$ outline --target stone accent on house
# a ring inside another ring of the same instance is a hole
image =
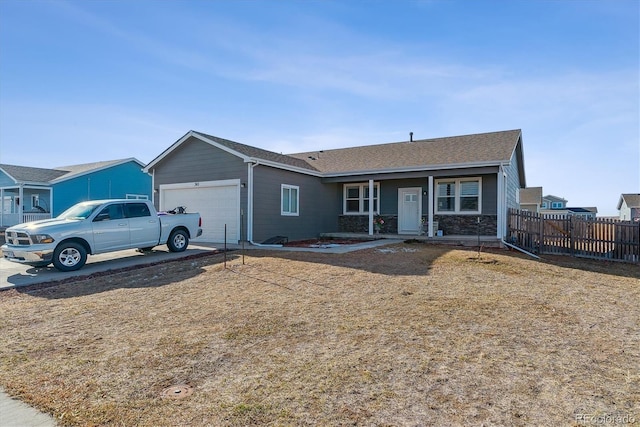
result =
[[[439,229],[443,231],[443,235],[477,235],[478,233],[483,236],[491,236],[497,234],[497,215],[434,215],[434,221],[438,221],[439,225]],[[476,222],[480,217],[480,223]]]
[[[368,227],[369,215],[341,215],[339,218],[339,232],[360,233],[368,233],[369,228]],[[380,227],[380,233],[384,233],[397,234],[397,215],[378,215],[382,217],[385,223]]]
[[[443,231],[443,235],[475,236],[479,233],[482,236],[492,236],[497,234],[497,215],[435,215],[433,220],[438,222],[438,229]],[[356,233],[368,233],[368,215],[341,215],[339,218],[339,232]],[[397,215],[380,215],[385,221],[380,230],[380,233],[397,234],[398,226],[398,220]],[[423,216],[425,223],[428,217]],[[476,222],[480,216],[480,223]],[[426,234],[426,225],[424,228]]]

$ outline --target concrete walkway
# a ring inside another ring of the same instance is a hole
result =
[[[5,427],[53,427],[57,425],[54,418],[47,414],[45,414],[18,400],[12,398],[0,388],[0,426]]]

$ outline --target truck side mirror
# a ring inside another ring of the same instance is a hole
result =
[[[110,220],[110,216],[108,212],[101,212],[94,218],[93,222],[98,222],[106,220]]]

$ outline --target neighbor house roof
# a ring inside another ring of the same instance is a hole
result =
[[[620,210],[624,201],[628,207],[640,207],[640,194],[626,193],[628,194],[621,194],[617,207],[618,210]]]
[[[139,160],[132,158],[123,159],[90,163],[58,167],[51,169],[12,165],[0,164],[0,169],[4,172],[17,183],[26,183],[44,185],[48,185],[70,179],[84,174],[91,173],[128,162],[133,161],[143,167],[144,165]]]
[[[194,137],[239,157],[248,162],[254,161],[267,165],[285,168],[320,176],[335,176],[366,173],[419,170],[432,170],[441,168],[491,166],[509,163],[521,142],[521,130],[515,130],[402,142],[307,152],[284,155],[191,130],[148,164],[144,170],[149,171],[173,151]],[[522,174],[521,179],[524,183],[522,149],[517,154]]]
[[[547,195],[543,197],[543,200],[546,200],[558,202],[565,202],[566,204],[567,200],[566,199],[556,196],[551,195]]]
[[[47,183],[68,173],[67,171],[51,169],[39,168],[14,165],[0,164],[0,169],[16,183]]]

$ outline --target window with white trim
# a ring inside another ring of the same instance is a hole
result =
[[[452,214],[456,213],[469,214],[476,214],[481,213],[481,178],[472,178],[448,179],[436,180],[436,213],[445,214]]]
[[[125,198],[128,199],[144,200],[148,200],[148,196],[147,195],[135,194],[126,194]]]
[[[563,202],[552,202],[552,209],[562,209],[563,207]]]
[[[299,216],[299,187],[297,186],[282,184],[281,187],[281,215],[290,216]]]
[[[346,215],[369,214],[370,192],[368,183],[358,183],[354,184],[344,184],[343,205],[343,213]],[[379,183],[374,183],[373,204],[373,209],[374,213],[379,214]]]

